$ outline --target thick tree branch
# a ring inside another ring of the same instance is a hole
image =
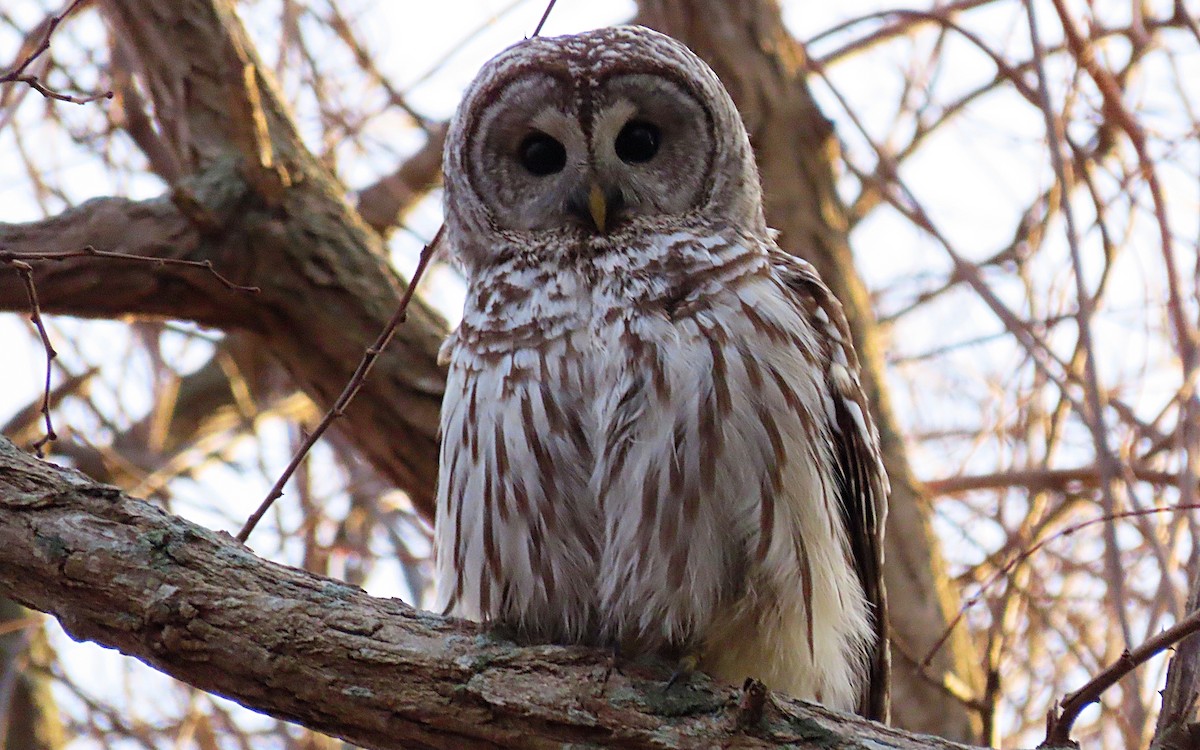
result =
[[[172,197],[139,203],[117,198],[96,199],[52,218],[21,225],[0,224],[0,250],[13,253],[79,250],[87,244],[99,250],[211,263],[227,279],[260,287],[261,292],[253,295],[230,289],[202,269],[84,256],[35,264],[33,275],[43,311],[87,317],[121,317],[129,314],[187,319],[229,330],[256,333],[263,348],[277,357],[299,385],[319,404],[328,405],[340,393],[359,358],[382,329],[400,297],[401,282],[383,260],[377,238],[355,219],[345,204],[322,191],[293,189],[279,210],[259,208],[235,174],[219,165],[175,188]],[[431,516],[436,463],[436,427],[444,374],[435,359],[445,325],[429,308],[415,301],[408,318],[347,414],[344,434],[392,481],[409,492],[419,508]],[[0,309],[23,311],[29,306],[21,277],[0,267]]]
[[[901,749],[953,750],[961,745],[904,733],[779,696],[769,698],[762,721],[745,727],[736,692],[699,678],[665,693],[663,665],[612,665],[604,651],[554,646],[521,647],[479,632],[474,625],[415,610],[396,600],[374,598],[346,584],[262,560],[226,535],[204,529],[72,471],[41,462],[0,439],[0,593],[54,615],[73,637],[115,648],[177,678],[269,714],[379,750],[420,747],[549,747],[564,743],[641,748],[714,746],[822,748],[854,742]]]
[[[214,229],[234,249],[252,283],[263,288],[254,319],[240,326],[262,334],[264,347],[276,357],[296,382],[321,408],[327,408],[341,392],[360,357],[384,327],[405,286],[388,265],[381,241],[343,200],[345,191],[309,152],[298,135],[286,105],[256,53],[229,0],[189,0],[164,4],[139,0],[106,0],[105,8],[117,29],[129,39],[158,117],[185,167],[203,176],[233,164],[236,177],[226,182],[241,185],[245,195],[237,209]],[[426,305],[414,304],[405,323],[338,427],[387,478],[408,492],[419,509],[431,517],[436,469],[436,432],[445,372],[436,362],[436,353],[447,326]]]
[[[116,317],[133,314],[185,318],[209,325],[226,327],[247,319],[255,299],[233,291],[202,269],[81,256],[53,261],[30,260],[42,312],[86,317]],[[168,199],[135,202],[121,198],[95,199],[54,217],[25,224],[0,224],[0,251],[17,255],[77,251],[89,246],[101,251],[171,259],[212,261],[215,268],[236,266],[236,259],[207,244],[192,222]],[[23,310],[27,305],[25,290],[16,274],[0,269],[0,309]]]

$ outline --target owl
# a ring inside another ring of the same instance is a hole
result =
[[[664,654],[734,684],[752,676],[800,698],[882,719],[885,711],[887,673],[881,546],[887,483],[843,312],[810,265],[779,250],[766,226],[757,167],[741,117],[715,73],[682,43],[645,28],[624,25],[566,37],[525,39],[487,63],[470,86],[449,130],[444,160],[446,241],[468,284],[462,322],[441,350],[450,372],[443,406],[435,557],[440,603],[445,612],[500,625],[525,640],[615,646],[624,654]]]

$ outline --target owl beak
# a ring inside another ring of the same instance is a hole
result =
[[[596,182],[592,182],[590,188],[588,198],[588,207],[589,213],[596,227],[601,234],[605,232],[608,210],[608,201],[603,190]]]

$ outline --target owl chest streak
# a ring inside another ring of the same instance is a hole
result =
[[[728,491],[718,474],[722,454],[743,462],[736,479],[751,479],[768,492],[779,477],[768,469],[783,438],[768,427],[744,435],[725,425],[741,402],[731,393],[730,360],[759,387],[784,377],[776,365],[746,365],[754,356],[744,343],[758,319],[756,295],[772,288],[765,257],[731,244],[702,247],[688,246],[702,261],[680,268],[680,249],[665,246],[660,256],[601,258],[588,268],[516,269],[474,282],[454,352],[444,414],[437,552],[440,594],[447,608],[465,616],[501,622],[529,638],[588,642],[622,637],[625,629],[652,630],[650,623],[612,625],[599,612],[614,605],[628,608],[613,586],[642,582],[679,588],[712,573],[701,607],[709,613],[738,581],[752,556],[766,552],[765,530],[775,516],[704,499]],[[712,556],[711,570],[690,564],[688,536],[691,530],[732,540]],[[685,640],[703,625],[691,611],[663,611],[669,640]],[[722,444],[749,436],[758,442],[754,450],[740,457]],[[662,556],[660,574],[637,569]],[[766,308],[786,308],[779,300],[766,300]],[[757,499],[760,487],[737,492]],[[739,415],[760,421],[763,415],[751,412]]]

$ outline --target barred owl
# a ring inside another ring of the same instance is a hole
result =
[[[766,225],[756,164],[739,113],[713,71],[681,43],[645,28],[627,26],[521,42],[487,63],[470,87],[450,127],[444,162],[447,242],[469,285],[462,322],[442,349],[450,373],[443,408],[436,541],[437,586],[446,612],[505,626],[526,640],[619,646],[623,654],[647,652],[674,656],[728,682],[756,676],[773,689],[878,718],[886,711],[886,661],[880,539],[887,483],[842,309],[809,265],[780,251]]]

